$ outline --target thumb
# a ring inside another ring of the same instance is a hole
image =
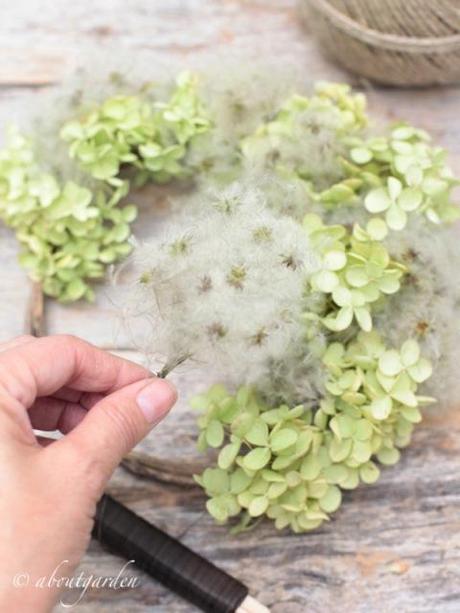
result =
[[[76,450],[79,462],[86,464],[85,458],[100,475],[102,481],[107,480],[125,455],[155,427],[169,411],[177,399],[177,392],[170,382],[155,377],[135,382],[107,396],[94,405],[80,423],[65,437],[55,444],[61,446],[60,452],[64,453],[71,448]]]

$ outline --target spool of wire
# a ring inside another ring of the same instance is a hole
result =
[[[249,590],[245,585],[200,556],[178,541],[137,515],[109,496],[105,494],[98,504],[93,536],[113,552],[129,560],[133,560],[136,565],[165,586],[207,613],[267,613],[268,609],[248,595]]]

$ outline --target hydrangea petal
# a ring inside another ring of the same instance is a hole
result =
[[[432,366],[430,362],[425,358],[420,358],[420,360],[415,364],[407,369],[410,376],[416,383],[421,383],[428,379],[432,374]]]
[[[401,193],[402,189],[402,184],[400,180],[390,176],[387,181],[388,191],[390,199],[394,202],[398,197]]]
[[[368,149],[364,147],[354,147],[350,152],[350,156],[353,161],[358,164],[365,164],[369,162],[373,157],[372,152]]]
[[[387,350],[380,356],[379,361],[379,368],[382,373],[387,376],[391,377],[396,375],[400,373],[403,368],[400,357],[399,353],[395,350]]]
[[[392,408],[392,402],[390,396],[383,396],[385,397],[375,399],[371,404],[370,409],[372,415],[375,419],[380,421],[387,419],[391,412]]]
[[[420,357],[420,348],[418,343],[414,339],[409,339],[402,344],[401,351],[401,358],[402,364],[406,367],[412,366],[417,363]]]
[[[372,213],[379,213],[384,211],[388,209],[391,205],[391,200],[386,189],[382,187],[381,188],[377,188],[370,191],[365,198],[364,204],[367,210]]]
[[[369,235],[373,240],[380,241],[384,240],[388,233],[388,228],[386,224],[383,219],[379,218],[373,218],[367,223],[366,230]]]
[[[347,260],[345,253],[342,251],[334,250],[326,252],[324,259],[324,264],[328,270],[335,271],[342,269],[345,265]]]
[[[398,199],[398,205],[405,211],[410,212],[416,210],[421,204],[423,199],[423,195],[420,189],[413,187],[404,189]]]
[[[405,211],[400,208],[397,204],[393,204],[386,212],[385,216],[386,222],[389,228],[396,231],[402,230],[406,226],[407,222],[407,215]]]

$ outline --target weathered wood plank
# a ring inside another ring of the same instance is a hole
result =
[[[119,468],[111,483],[112,494],[246,582],[254,595],[278,613],[359,611],[460,612],[460,492],[460,413],[454,411],[426,418],[398,467],[385,470],[379,483],[347,494],[344,505],[331,523],[310,535],[298,536],[277,533],[268,521],[244,537],[231,537],[224,527],[216,526],[204,512],[204,497],[198,488],[183,487],[137,478]],[[247,58],[272,58],[301,66],[309,78],[357,81],[324,59],[297,19],[296,0],[158,0],[154,4],[145,0],[66,3],[65,7],[54,0],[17,0],[1,10],[0,125],[19,118],[35,105],[41,86],[58,82],[87,49],[97,47],[99,56],[106,57],[113,45],[127,54],[151,53],[152,62],[201,64],[216,55],[244,53]],[[436,139],[451,150],[453,166],[460,173],[460,90],[456,88],[412,92],[379,88],[359,83],[366,88],[374,115],[406,119],[430,130]],[[100,287],[95,305],[48,306],[48,331],[74,333],[106,347],[129,346],[130,338],[119,329],[116,304],[123,289]],[[161,426],[149,436],[139,449],[161,459],[179,461],[188,466],[201,459],[194,449],[194,415],[187,409],[187,397],[207,384],[195,371],[186,366],[172,376],[181,391],[181,401]],[[90,590],[77,607],[85,613],[97,611],[175,613],[189,612],[192,608],[140,573],[141,587],[121,593],[108,589]],[[16,264],[16,244],[9,230],[0,228],[3,300],[0,306],[1,339],[21,333],[28,289],[24,274]],[[123,563],[93,543],[81,566],[86,575],[115,576]],[[138,236],[148,236],[160,229],[165,210],[155,197],[143,199],[142,217],[134,228]],[[124,356],[140,359],[135,353],[122,352]]]
[[[198,489],[186,489],[133,478],[119,470],[111,482],[111,493],[135,510],[243,580],[251,587],[252,593],[272,608],[273,613],[293,613],[335,611],[393,611],[397,608],[405,612],[459,611],[460,607],[459,579],[460,535],[460,482],[459,478],[460,420],[458,410],[445,415],[428,417],[415,435],[414,444],[406,451],[400,466],[384,470],[380,483],[348,493],[342,508],[330,523],[311,534],[299,536],[276,532],[268,521],[258,526],[255,532],[239,537],[230,536],[224,527],[216,526],[203,511],[204,498]],[[110,605],[118,611],[188,611],[192,609],[141,574],[142,587],[121,598],[107,590],[91,591],[79,606],[84,611],[105,611]],[[87,574],[115,576],[122,563],[94,544],[80,568]]]

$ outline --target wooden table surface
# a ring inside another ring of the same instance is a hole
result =
[[[347,493],[342,508],[330,523],[304,536],[277,533],[269,522],[261,525],[254,531],[241,537],[229,536],[225,527],[216,526],[204,510],[205,497],[197,487],[170,483],[177,478],[177,466],[189,466],[200,459],[194,448],[194,418],[185,401],[192,391],[204,386],[200,375],[185,368],[176,378],[183,398],[176,409],[142,446],[141,452],[167,461],[160,480],[135,476],[120,467],[109,486],[113,494],[137,512],[157,524],[244,581],[256,596],[276,613],[331,612],[449,612],[460,611],[460,412],[453,410],[427,416],[398,467],[384,470],[379,483]],[[299,18],[295,0],[109,0],[69,2],[62,0],[2,0],[0,18],[0,121],[3,126],[33,104],[40,90],[54,87],[91,47],[101,56],[114,45],[135,58],[141,53],[167,65],[202,62],[219,54],[245,54],[247,59],[272,58],[302,67],[310,79],[344,79],[368,90],[371,111],[389,118],[402,117],[430,131],[440,143],[450,148],[452,167],[460,174],[460,88],[407,91],[379,88],[347,75],[323,58]],[[117,290],[101,286],[95,305],[81,304],[65,307],[47,303],[47,328],[50,333],[72,333],[136,359],[116,315]],[[193,609],[139,572],[140,587],[125,590],[91,589],[77,606],[79,611],[182,613]],[[1,339],[22,333],[29,284],[16,262],[16,242],[10,230],[0,227],[0,259],[3,299],[0,303]],[[116,576],[123,563],[93,543],[80,568],[87,575]],[[143,237],[159,228],[165,216],[157,195],[143,196],[141,220],[134,231]],[[74,593],[66,595],[70,602],[77,597]]]

